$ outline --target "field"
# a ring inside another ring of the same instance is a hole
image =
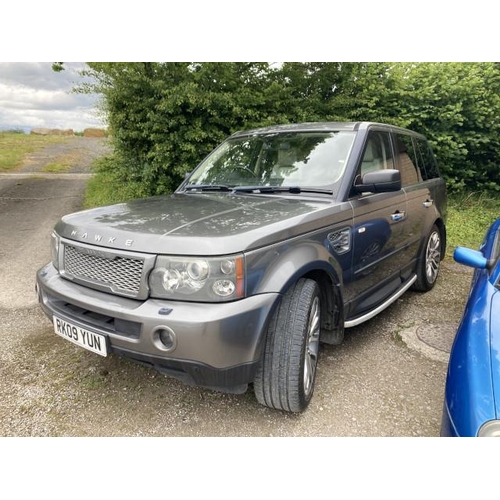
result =
[[[63,136],[49,135],[45,136],[37,135],[28,135],[21,132],[0,132],[0,172],[4,172],[13,171],[22,164],[27,155],[50,145],[68,141],[68,136]]]

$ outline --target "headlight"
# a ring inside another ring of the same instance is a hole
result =
[[[59,236],[54,232],[52,232],[51,237],[51,255],[52,263],[57,270],[59,270],[59,242],[60,244]]]
[[[243,255],[213,258],[160,256],[157,259],[156,265],[150,276],[149,282],[152,297],[205,302],[214,302],[234,300],[244,297],[245,289]]]
[[[478,437],[500,437],[500,420],[491,420],[482,425],[478,432]]]

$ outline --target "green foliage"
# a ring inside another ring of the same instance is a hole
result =
[[[498,115],[500,111],[500,64],[493,63],[285,63],[277,67],[266,63],[88,63],[86,74],[94,83],[85,83],[78,91],[101,93],[116,153],[111,169],[118,180],[135,186],[129,191],[150,195],[171,192],[192,169],[223,139],[237,130],[273,124],[323,120],[380,121],[411,128],[428,136],[435,151],[443,175],[452,193],[476,189],[498,194],[500,143]],[[54,63],[59,71],[65,69],[61,63]]]
[[[500,167],[498,160],[500,156],[500,124],[497,117],[500,111],[500,66],[496,63],[422,63],[402,65],[398,66],[403,84],[399,87],[402,125],[419,131],[428,136],[435,150],[443,176],[447,179],[449,188],[453,192],[468,190],[481,190],[498,193],[500,189],[498,182]]]
[[[11,129],[0,132],[0,133],[5,134],[25,134],[24,130],[20,128],[13,128],[15,129]]]
[[[92,89],[102,92],[116,153],[114,167],[125,181],[142,184],[145,196],[173,191],[182,180],[186,172],[190,171],[225,137],[238,129],[265,124],[288,121],[286,115],[281,115],[273,92],[279,89],[271,79],[267,64],[253,63],[205,63],[201,64],[177,63],[89,63],[88,76],[92,76],[98,83]]]
[[[64,71],[64,63],[62,62],[56,62],[52,63],[52,70],[56,72],[59,72]]]

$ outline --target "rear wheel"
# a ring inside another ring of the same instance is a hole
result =
[[[308,279],[301,279],[288,290],[278,308],[275,312],[268,329],[263,356],[254,381],[254,390],[258,401],[265,406],[286,411],[297,412],[303,411],[309,403],[313,394],[319,350],[319,344],[321,320],[320,297],[319,287],[315,281]]]
[[[417,279],[413,287],[414,290],[421,291],[430,291],[434,286],[438,276],[440,266],[442,245],[440,232],[437,226],[433,225],[419,260],[417,271]]]

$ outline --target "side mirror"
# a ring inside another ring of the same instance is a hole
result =
[[[470,267],[477,269],[485,269],[489,268],[489,263],[488,261],[481,252],[463,247],[457,247],[454,252],[453,258],[456,262],[464,265]]]
[[[385,169],[383,170],[378,170],[369,172],[363,175],[360,183],[355,185],[355,190],[359,193],[363,193],[367,192],[378,193],[395,191],[399,191],[401,188],[401,178],[399,170],[391,169]]]

